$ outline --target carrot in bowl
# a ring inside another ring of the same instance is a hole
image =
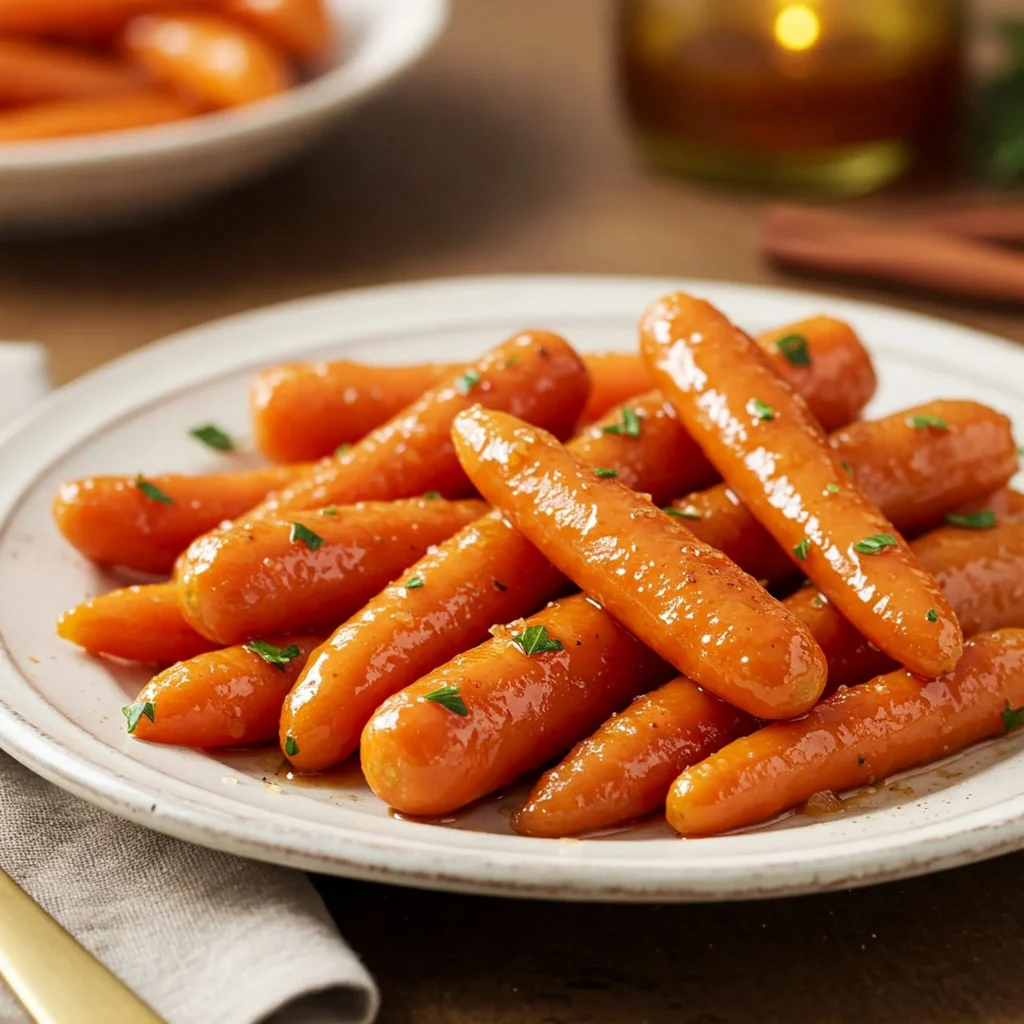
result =
[[[319,60],[330,56],[337,44],[336,33],[324,0],[225,0],[224,9],[232,17],[246,23],[275,42],[285,52],[301,60]]]
[[[33,40],[0,37],[0,105],[38,103],[49,101],[103,96],[137,90],[140,83],[138,74],[120,62],[76,49]]]

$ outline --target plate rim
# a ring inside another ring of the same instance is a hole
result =
[[[9,703],[7,690],[25,682],[7,650],[0,627],[0,746],[33,771],[91,803],[140,824],[190,842],[291,867],[419,887],[537,898],[646,901],[688,901],[769,897],[869,884],[926,873],[1024,848],[1024,794],[998,804],[885,836],[838,842],[824,865],[790,852],[752,873],[749,863],[726,866],[686,863],[686,878],[673,873],[671,863],[643,862],[644,877],[625,884],[606,875],[630,871],[629,860],[567,863],[551,856],[552,845],[571,850],[572,841],[530,840],[540,854],[457,849],[434,842],[361,835],[345,838],[335,830],[307,821],[306,842],[297,845],[273,834],[272,816],[198,788],[202,802],[182,793],[154,797],[141,783],[64,745],[53,727],[80,732],[89,744],[103,744],[26,685],[20,709]],[[436,279],[335,292],[248,311],[179,332],[97,368],[54,392],[0,434],[0,465],[13,446],[65,406],[82,402],[120,377],[169,360],[187,365],[189,349],[209,347],[211,336],[225,338],[252,329],[254,320],[265,335],[276,319],[290,323],[293,333],[279,332],[274,358],[332,343],[340,349],[357,342],[339,316],[329,340],[315,341],[294,328],[296,322],[317,322],[328,310],[355,309],[355,322],[385,308],[394,311],[387,329],[396,332],[421,320],[426,305],[452,329],[451,304],[470,295],[476,303],[497,295],[537,298],[596,291],[607,295],[640,289],[650,298],[671,287],[763,302],[820,303],[835,315],[881,316],[978,342],[1003,358],[1024,362],[1024,351],[1009,340],[948,321],[883,305],[805,291],[709,280],[623,275],[495,275]],[[166,397],[197,383],[267,361],[252,350],[222,354],[220,370],[184,366],[176,383],[155,386]],[[83,440],[77,432],[62,450],[46,453],[25,482],[11,489],[0,483],[0,532],[40,473]],[[172,777],[128,758],[134,775]],[[196,818],[220,818],[212,828]],[[98,417],[110,424],[116,411]]]

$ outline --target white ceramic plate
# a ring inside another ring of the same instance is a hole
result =
[[[417,60],[438,35],[447,17],[448,0],[326,0],[344,44],[336,65],[310,81],[262,102],[165,125],[39,142],[0,145],[0,232],[57,231],[98,227],[155,216],[269,170],[299,152],[341,116]]]
[[[352,292],[277,307],[205,326],[123,358],[54,394],[0,444],[0,746],[58,785],[135,822],[204,845],[296,867],[413,885],[522,896],[627,900],[693,900],[775,895],[857,885],[936,870],[1024,846],[1024,733],[1000,740],[847,801],[844,811],[825,818],[794,815],[765,828],[718,838],[679,841],[661,821],[578,842],[529,839],[512,834],[506,820],[518,793],[484,803],[446,823],[424,823],[396,818],[368,792],[355,768],[316,785],[290,780],[277,752],[210,755],[146,744],[127,737],[119,708],[139,689],[146,673],[93,660],[54,638],[53,622],[60,611],[114,584],[61,542],[50,520],[49,503],[59,480],[92,473],[173,470],[202,471],[233,464],[190,439],[187,429],[211,420],[238,434],[246,434],[246,385],[253,368],[272,361],[333,354],[384,362],[470,358],[517,328],[539,324],[563,332],[583,350],[629,348],[642,307],[661,293],[679,285],[711,299],[751,331],[825,311],[853,322],[876,357],[883,384],[870,412],[883,413],[937,396],[972,396],[1008,412],[1024,427],[1024,349],[957,326],[892,310],[801,293],[705,282],[653,278],[474,278]]]

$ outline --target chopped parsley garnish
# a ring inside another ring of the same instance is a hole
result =
[[[748,408],[759,420],[766,421],[774,420],[776,413],[770,406],[755,397],[748,405]]]
[[[127,732],[132,735],[142,717],[148,718],[151,722],[155,722],[155,703],[146,701],[148,702],[137,702],[121,708],[121,710],[127,721]]]
[[[925,616],[927,621],[932,622],[938,622],[938,614],[936,609],[929,609]]]
[[[345,454],[351,450],[353,446],[351,443],[343,443],[336,448],[334,452],[335,457],[339,457]]]
[[[810,549],[810,542],[808,538],[804,538],[792,549],[794,555],[801,561],[806,560],[808,554]]]
[[[866,763],[866,757],[862,756],[859,755],[857,761],[858,765],[862,765]]]
[[[190,430],[190,435],[210,447],[223,452],[229,452],[235,449],[235,443],[229,435],[213,424],[209,424]]]
[[[826,602],[820,593],[811,598],[811,607],[817,610],[825,607]]]
[[[613,468],[603,468],[599,467],[594,470],[596,476],[600,478],[614,478],[618,476],[618,470]]]
[[[972,529],[987,529],[996,526],[996,517],[994,511],[990,509],[985,509],[977,512],[962,514],[947,514],[945,518],[947,523],[960,527]]]
[[[949,426],[946,420],[941,417],[925,415],[914,415],[907,418],[907,423],[916,429],[926,429],[930,428],[941,431],[949,431]]]
[[[829,483],[826,488],[828,492],[833,494],[840,493],[841,489],[840,486],[834,483]]]
[[[324,543],[323,538],[302,524],[297,522],[291,522],[290,543],[302,542],[311,550],[316,550]]]
[[[461,695],[460,686],[444,686],[428,694],[424,695],[423,699],[440,705],[445,709],[461,716],[468,716],[469,712]]]
[[[149,500],[163,504],[172,505],[175,503],[173,498],[163,492],[154,484],[144,479],[141,474],[137,474],[135,478],[135,485]]]
[[[426,491],[423,497],[427,500],[439,500],[441,497],[441,493],[435,490]]]
[[[891,534],[883,533],[869,536],[858,542],[854,546],[854,550],[860,553],[867,554],[878,554],[890,547],[898,547],[899,543],[896,537]]]
[[[425,584],[423,579],[418,576],[413,576],[404,582],[403,586],[408,590],[423,588]]]
[[[700,513],[691,508],[685,509],[681,509],[670,506],[662,507],[662,511],[671,516],[694,520],[699,520],[702,518]]]
[[[793,365],[808,367],[812,365],[806,336],[797,333],[793,333],[780,338],[775,343],[777,348],[787,361]]]
[[[329,506],[319,510],[319,514],[323,516],[335,516],[338,514],[337,509],[333,506]]]
[[[622,417],[620,422],[602,428],[602,433],[622,436],[639,437],[641,433],[641,422],[634,410],[625,406],[622,410]]]
[[[243,645],[244,649],[254,654],[283,671],[285,666],[300,655],[300,648],[295,644],[284,647],[278,647],[266,641],[253,639]]]
[[[458,378],[456,382],[456,387],[459,392],[464,395],[468,395],[479,383],[481,378],[479,372],[474,369],[470,369]]]
[[[1024,725],[1024,706],[1013,709],[1008,698],[1005,702],[1005,708],[1000,713],[1006,733]]]
[[[546,626],[542,625],[533,625],[525,628],[522,633],[513,636],[512,641],[528,656],[541,653],[562,651],[564,648],[560,641],[549,636]]]
[[[512,355],[507,357],[503,365],[508,368],[516,366],[518,363],[518,359],[516,355]]]
[[[844,470],[849,476],[853,477],[855,474],[853,467],[845,460],[841,460],[840,464]]]
[[[292,757],[299,753],[299,747],[294,737],[290,735],[285,738],[284,751],[287,756]]]

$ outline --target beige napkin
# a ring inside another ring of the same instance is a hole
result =
[[[0,752],[0,865],[40,904],[171,1024],[364,1024],[376,1016],[379,998],[372,978],[341,937],[306,875],[208,851],[159,835],[112,816],[57,789]],[[44,353],[35,345],[0,343],[0,421],[13,418],[46,389]],[[27,1018],[0,981],[0,1024],[22,1024]]]

